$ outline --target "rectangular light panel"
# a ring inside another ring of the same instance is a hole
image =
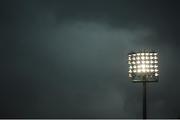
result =
[[[157,81],[158,79],[159,74],[158,65],[158,53],[156,52],[138,52],[136,53],[129,53],[128,56],[129,72],[129,77],[134,81],[145,81],[143,80],[152,81]],[[147,79],[144,79],[145,78]]]

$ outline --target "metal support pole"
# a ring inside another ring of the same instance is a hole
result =
[[[146,119],[147,118],[146,113],[146,82],[144,80],[143,85],[143,119]]]

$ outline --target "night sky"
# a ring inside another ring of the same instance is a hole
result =
[[[128,77],[128,72],[127,55],[129,51],[147,48],[158,50],[160,55],[160,77],[159,82],[148,84],[147,97],[148,108],[147,113],[148,118],[180,118],[180,96],[179,92],[180,80],[180,63],[179,65],[180,58],[179,54],[180,48],[180,10],[178,1],[156,0],[1,0],[0,3],[0,95],[0,118],[142,118],[142,84],[131,82]]]

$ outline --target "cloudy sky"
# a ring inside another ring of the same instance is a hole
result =
[[[146,48],[151,48],[160,51],[160,79],[158,83],[152,83],[148,84],[148,94],[147,99],[148,107],[147,114],[148,118],[180,118],[180,100],[179,87],[180,81],[179,76],[180,67],[179,63],[180,59],[179,54],[180,47],[179,36],[180,19],[179,10],[179,3],[171,0],[150,0],[152,1],[144,0],[0,0],[0,53],[1,57],[0,62],[0,118],[142,118],[142,84],[132,83],[128,78],[128,73],[127,54],[132,50],[138,50]]]

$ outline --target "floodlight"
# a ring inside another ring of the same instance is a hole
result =
[[[130,77],[133,82],[144,82],[142,81],[153,82],[151,81],[155,82],[159,80],[158,79],[159,73],[158,75],[156,74],[155,76],[155,73],[158,73],[158,53],[153,51],[137,51],[139,52],[135,52],[129,53],[128,57],[129,69],[132,70],[131,76],[133,77]],[[145,78],[147,79],[144,79]]]
[[[129,78],[130,78],[132,82],[138,82],[143,83],[143,118],[146,119],[146,83],[149,82],[157,82],[159,79],[158,60],[159,57],[157,56],[159,55],[156,51],[148,50],[144,50],[142,51],[132,52],[128,54],[129,73]]]

